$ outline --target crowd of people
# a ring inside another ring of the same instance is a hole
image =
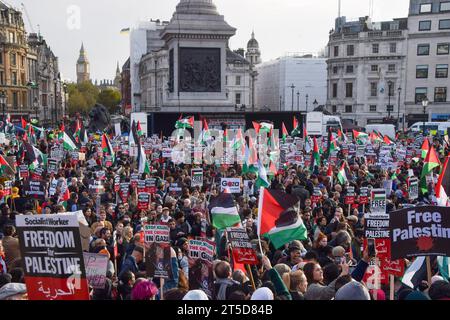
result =
[[[420,193],[418,199],[411,200],[408,193],[409,168],[420,179],[424,159],[420,155],[413,161],[406,161],[395,170],[383,170],[367,161],[364,157],[348,157],[339,151],[331,178],[325,152],[318,165],[312,168],[299,164],[284,164],[272,178],[269,187],[297,197],[300,217],[307,229],[307,239],[290,241],[280,248],[275,248],[269,240],[263,237],[259,240],[257,224],[259,190],[250,195],[233,194],[241,222],[257,252],[258,264],[250,266],[251,273],[235,268],[225,233],[214,228],[208,206],[211,200],[221,192],[217,182],[222,178],[239,178],[256,181],[256,173],[242,173],[242,165],[195,165],[175,164],[168,159],[146,155],[152,172],[139,174],[139,179],[156,178],[156,190],[152,194],[148,210],[138,210],[137,189],[130,184],[128,199],[124,202],[114,188],[117,175],[121,183],[129,182],[138,171],[136,159],[119,147],[115,153],[113,163],[106,164],[98,152],[101,136],[89,135],[89,142],[85,145],[84,160],[74,160],[70,152],[65,153],[56,173],[43,172],[41,178],[47,186],[45,198],[36,199],[25,194],[26,178],[20,178],[19,165],[32,165],[23,154],[27,152],[22,136],[1,146],[0,153],[5,159],[13,157],[15,161],[9,170],[3,167],[3,181],[12,180],[11,195],[4,194],[4,185],[0,185],[0,299],[26,299],[25,277],[19,241],[16,234],[15,218],[19,215],[58,214],[82,210],[87,225],[79,224],[83,251],[104,254],[109,257],[106,285],[103,289],[90,289],[91,300],[330,300],[386,300],[393,295],[395,300],[450,300],[450,285],[434,264],[431,283],[424,277],[415,287],[408,287],[396,278],[394,294],[387,284],[372,289],[363,279],[374,258],[364,244],[364,210],[369,208],[359,203],[359,190],[363,187],[383,188],[383,180],[392,179],[392,193],[387,195],[387,213],[410,205],[433,204],[433,192]],[[142,231],[145,224],[166,224],[170,229],[172,273],[162,286],[159,279],[147,277]],[[214,289],[211,294],[189,287],[188,240],[205,238],[217,244],[213,263]],[[56,132],[47,132],[40,137],[28,142],[45,155],[49,155],[53,146],[61,143]],[[448,152],[448,147],[443,138],[432,138],[432,144],[443,161]],[[203,168],[203,186],[191,187],[191,168]],[[356,196],[355,203],[349,206],[344,203],[344,195],[349,186],[354,187]],[[348,163],[345,167],[347,180],[345,184],[339,184],[338,173],[342,161]],[[94,179],[103,182],[100,192],[89,187]],[[397,145],[412,145],[414,140],[398,138]],[[318,187],[320,191],[318,202],[310,200]],[[69,189],[69,198],[61,202],[65,186]],[[98,171],[106,172],[103,178],[95,177]],[[182,189],[174,191],[170,187],[175,183]]]

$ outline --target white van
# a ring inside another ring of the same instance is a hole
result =
[[[441,124],[445,124],[442,122],[425,122],[425,129],[427,133],[431,133],[430,132],[435,134],[438,132],[441,125]],[[424,132],[423,131],[423,122],[417,122],[407,129],[411,132],[414,133]]]
[[[384,136],[387,136],[391,139],[395,139],[396,136],[396,132],[395,125],[391,124],[371,124],[365,126],[366,132],[368,134],[372,133],[372,132],[376,131]]]

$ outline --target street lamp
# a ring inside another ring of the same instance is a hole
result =
[[[300,111],[300,107],[299,102],[300,93],[298,90],[297,95],[297,107],[298,111]]]
[[[397,130],[401,129],[400,128],[400,101],[402,88],[400,86],[398,89],[398,109],[397,126]]]
[[[294,110],[294,90],[296,87],[293,83],[290,87],[292,91],[292,113]]]
[[[391,90],[393,83],[392,81],[388,81],[388,105],[387,109],[388,113],[388,117],[390,120],[391,105],[390,100],[391,102]]]
[[[309,96],[307,93],[305,97],[306,99],[306,113],[308,113],[308,100]]]
[[[33,107],[35,111],[36,119],[38,122],[38,101],[37,97],[35,97],[33,103]]]
[[[318,105],[318,103],[316,99],[315,99],[313,103],[314,109],[313,111],[317,109]]]
[[[425,96],[423,100],[422,99],[423,112],[424,116],[423,121],[423,134],[425,138],[426,132],[425,128],[426,124],[426,109],[428,106],[429,102],[427,97]]]
[[[3,115],[3,121],[5,121],[5,109],[7,98],[7,97],[4,91],[1,91],[0,94],[0,104],[2,105]]]

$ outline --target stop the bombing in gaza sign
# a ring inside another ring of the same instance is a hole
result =
[[[25,281],[29,299],[34,300],[89,300],[89,293],[82,250],[78,219],[75,214],[61,214],[59,215],[40,215],[36,216],[22,215],[16,217],[17,229],[25,274]]]
[[[445,256],[450,256],[450,207],[425,206],[405,209],[390,213],[391,260],[416,256],[428,256],[432,255]]]

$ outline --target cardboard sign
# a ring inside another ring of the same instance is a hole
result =
[[[114,178],[114,190],[116,193],[120,190],[120,186],[121,178],[119,175],[116,175]]]
[[[135,173],[133,174],[131,174],[130,179],[130,184],[132,188],[136,188],[138,183],[139,178],[139,174]]]
[[[355,201],[355,188],[350,186],[348,187],[347,188],[347,192],[344,200],[346,205],[353,204]]]
[[[220,181],[221,188],[221,192],[225,192],[224,191],[227,187],[231,193],[240,193],[241,191],[241,179],[239,178],[221,178],[221,183]]]
[[[108,262],[109,260],[107,255],[83,252],[83,254],[86,270],[86,275],[89,285],[94,288],[99,289],[104,289],[106,282],[106,277]]]
[[[16,218],[16,223],[24,269],[25,279],[29,300],[89,300],[89,293],[82,250],[78,219],[76,215],[70,214],[59,214],[57,215],[40,215],[32,216],[19,214]]]
[[[419,179],[416,177],[413,177],[409,178],[409,198],[413,200],[418,198],[419,194]]]
[[[144,192],[148,192],[146,188],[146,180],[138,180],[137,187],[137,192],[139,193]]]
[[[64,151],[62,147],[63,146],[53,146],[50,151],[50,158],[59,160],[60,162],[64,157]]]
[[[44,172],[44,169],[40,167],[38,167],[33,170],[31,174],[31,179],[34,180],[42,180]]]
[[[313,195],[311,195],[311,202],[315,204],[316,204],[320,201],[321,197],[321,192],[319,187],[314,187]]]
[[[144,225],[144,238],[146,250],[145,253],[145,260],[147,276],[151,277],[172,278],[171,252],[170,241],[170,230],[168,226],[164,225]]]
[[[383,189],[373,189],[372,192],[371,208],[371,212],[365,214],[365,237],[374,239],[379,238],[389,238],[389,216],[386,212],[386,191]]]
[[[258,264],[258,261],[256,253],[251,243],[247,233],[245,229],[241,228],[227,228],[227,233],[228,239],[231,245],[233,257],[235,262],[240,263],[252,265]]]
[[[149,178],[145,180],[145,187],[148,193],[152,194],[156,193],[157,190],[156,185],[156,178]],[[139,180],[138,183],[139,185]],[[139,189],[139,186],[138,187]]]
[[[24,185],[25,195],[34,198],[38,199],[42,201],[44,200],[47,195],[47,190],[46,183],[42,181],[35,181],[31,180],[24,183]]]
[[[130,184],[128,182],[124,182],[120,184],[119,194],[121,199],[123,203],[128,203],[129,191]]]
[[[214,258],[215,246],[213,242],[201,240],[189,240],[189,254],[188,258],[189,270],[189,289],[194,290],[199,289],[203,291],[212,299],[214,289],[213,258]]]
[[[360,193],[359,202],[361,205],[364,204],[368,204],[369,202],[368,192],[368,188],[366,187],[361,187],[360,189]]]
[[[150,198],[150,194],[148,193],[139,193],[138,196],[138,201],[137,206],[138,210],[148,210],[149,206]]]
[[[29,170],[27,165],[20,165],[19,168],[19,172],[20,178],[24,179],[28,179],[29,177]]]
[[[397,211],[391,213],[390,218],[391,260],[413,257],[414,256],[450,256],[450,207],[425,206],[421,207],[413,207]]]
[[[375,216],[373,215],[382,216],[386,218],[390,217],[386,214],[386,190],[384,189],[373,189],[372,191],[371,204],[371,216]]]
[[[253,196],[254,194],[254,184],[252,180],[244,180],[243,187],[243,195],[246,197]]]
[[[191,172],[191,187],[195,187],[197,186],[202,187],[203,185],[203,169],[192,169]]]
[[[50,173],[57,174],[59,170],[59,161],[56,159],[48,159],[48,162],[47,171],[50,175]]]
[[[4,182],[4,196],[7,197],[11,195],[12,189],[12,181],[8,180]]]

